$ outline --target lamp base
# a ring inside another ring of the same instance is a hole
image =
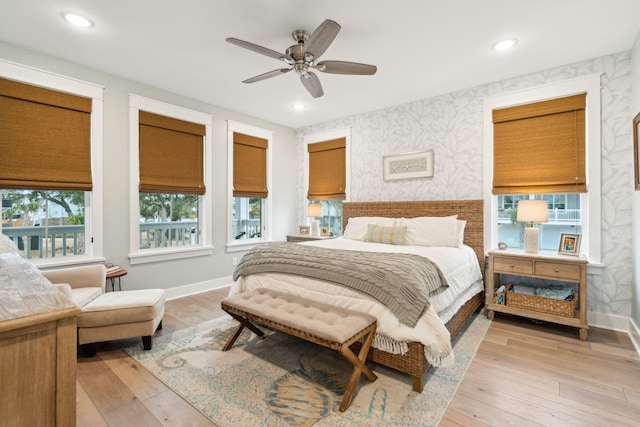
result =
[[[319,227],[319,220],[311,220],[311,224],[310,235],[317,236],[319,236],[320,232]]]
[[[524,251],[527,253],[539,253],[539,229],[531,227],[525,227],[524,246]]]

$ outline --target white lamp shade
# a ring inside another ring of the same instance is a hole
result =
[[[322,204],[316,203],[312,203],[308,205],[308,216],[311,217],[322,217],[323,211],[323,209]]]
[[[517,207],[517,222],[548,222],[548,204],[546,200],[519,200]]]

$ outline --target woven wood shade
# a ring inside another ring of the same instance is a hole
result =
[[[205,126],[143,111],[139,111],[139,155],[140,177],[139,191],[143,193],[188,194],[204,195],[206,189],[204,182],[204,146]]]
[[[309,159],[309,187],[307,199],[311,200],[346,200],[346,137],[337,139],[321,142],[308,145]]]
[[[3,160],[0,164],[0,189],[20,189],[86,191],[92,191],[91,160],[91,99],[0,78],[0,150]]]
[[[494,137],[493,194],[532,194],[582,192],[587,192],[585,162],[585,107],[586,93],[573,96],[503,109],[493,111]]]
[[[233,193],[234,197],[243,197],[266,198],[268,195],[267,180],[267,156],[268,140],[259,138],[252,136],[238,133],[234,133],[233,156]]]

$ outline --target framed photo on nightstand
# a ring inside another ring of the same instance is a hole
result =
[[[310,231],[310,227],[305,225],[303,226],[298,226],[298,234],[301,235],[309,235]]]
[[[320,227],[320,236],[327,237],[325,236],[330,236],[330,234],[329,227],[323,226],[324,227]]]
[[[561,233],[559,247],[558,252],[559,254],[574,255],[579,255],[581,235],[579,234]]]

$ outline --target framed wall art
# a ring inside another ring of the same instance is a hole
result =
[[[559,254],[574,255],[579,255],[580,251],[580,246],[581,234],[561,233],[560,236],[560,240],[558,252]]]
[[[640,190],[640,151],[639,147],[640,129],[640,112],[633,118],[633,140],[634,154],[635,184],[635,190]]]
[[[383,156],[383,179],[387,181],[403,179],[434,177],[434,154],[433,150],[426,150],[424,151],[415,152],[393,155]]]

